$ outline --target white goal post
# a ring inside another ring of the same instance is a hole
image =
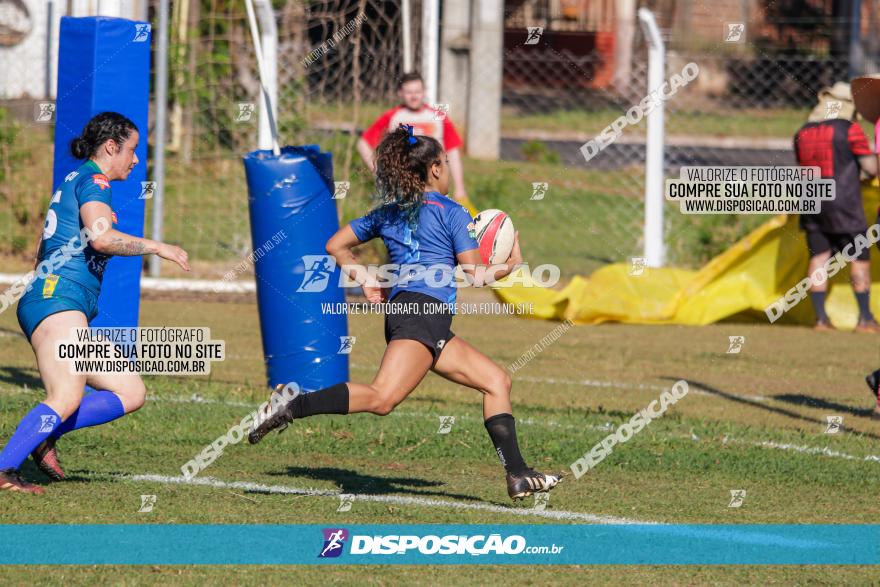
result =
[[[662,100],[647,116],[645,195],[644,247],[645,264],[649,267],[663,267],[665,260],[665,247],[663,231],[664,185],[664,105]],[[665,46],[652,11],[640,7],[638,17],[649,47],[648,78],[647,89],[649,93],[659,89],[664,82],[665,72]]]

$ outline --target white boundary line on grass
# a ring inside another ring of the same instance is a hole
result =
[[[471,503],[425,498],[393,495],[355,494],[353,499],[359,501],[397,504],[402,505],[478,511],[524,516],[532,516],[552,519],[585,522],[600,524],[659,524],[658,522],[637,520],[617,517],[559,510],[538,510],[522,508],[516,508],[477,503]],[[341,492],[329,490],[308,489],[277,485],[266,485],[249,482],[228,482],[209,477],[196,477],[188,480],[183,477],[166,476],[154,474],[143,474],[139,475],[113,475],[118,479],[143,482],[153,482],[172,485],[187,485],[202,486],[223,489],[235,489],[260,493],[279,494],[306,495],[324,497],[337,497]]]
[[[849,460],[866,461],[880,462],[880,456],[876,455],[869,455],[862,457],[839,452],[826,447],[822,448],[780,443],[769,441],[765,441],[760,443],[751,443],[751,445],[782,450],[786,450],[808,454],[812,454],[838,458]],[[742,441],[733,441],[737,443]]]
[[[668,390],[671,386],[664,386],[653,384],[626,383],[610,381],[588,380],[577,380],[520,376],[513,379],[523,381],[540,383],[572,385],[601,388],[606,387],[620,389],[631,389],[657,391],[663,391]],[[764,402],[768,401],[767,397],[758,395],[738,394],[730,392],[724,392],[730,396],[753,401]],[[699,395],[718,397],[718,395],[698,388],[690,391]]]
[[[255,280],[248,278],[237,280],[177,279],[141,277],[141,286],[142,290],[159,291],[177,291],[223,293],[252,293],[256,291]],[[16,274],[0,273],[0,284],[7,284],[14,283],[25,274]]]

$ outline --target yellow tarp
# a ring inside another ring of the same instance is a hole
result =
[[[594,324],[611,321],[629,323],[668,323],[702,325],[726,320],[770,322],[763,310],[806,276],[808,261],[805,236],[799,229],[797,216],[777,216],[759,227],[698,271],[672,268],[646,269],[641,276],[630,275],[630,264],[613,264],[600,268],[588,277],[577,276],[561,290],[517,285],[493,289],[503,303],[532,304],[533,317],[554,320],[570,319],[577,323]],[[849,282],[849,271],[845,268],[832,279],[826,309],[833,323],[840,328],[853,328],[859,312]],[[808,297],[780,318],[776,323],[811,324],[815,321],[812,306]],[[876,217],[880,191],[876,181],[862,186],[866,216],[871,223]],[[872,311],[880,317],[880,265],[872,265]]]

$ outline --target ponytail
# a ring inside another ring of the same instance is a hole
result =
[[[101,146],[109,140],[114,140],[117,144],[121,145],[130,137],[132,132],[138,130],[136,124],[123,115],[115,112],[102,112],[91,119],[86,125],[81,135],[73,139],[70,144],[70,151],[75,159],[87,159],[95,155]]]

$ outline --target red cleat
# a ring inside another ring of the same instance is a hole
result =
[[[52,438],[48,438],[35,449],[31,455],[38,468],[51,479],[54,481],[62,481],[67,477],[62,469],[58,458],[56,446],[56,439]]]
[[[44,494],[45,490],[41,487],[30,483],[21,478],[17,470],[12,469],[0,471],[0,490],[4,490],[40,495]]]

